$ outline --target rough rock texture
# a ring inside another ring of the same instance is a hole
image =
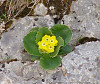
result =
[[[0,52],[1,57],[0,55],[0,61],[15,59],[20,60],[29,60],[29,55],[24,51],[23,44],[23,38],[30,30],[31,29],[38,26],[38,27],[42,27],[45,26],[50,28],[50,27],[54,25],[54,22],[52,18],[48,15],[47,15],[43,17],[42,16],[38,17],[27,17],[17,20],[15,20],[11,27],[8,31],[8,32],[2,34],[0,44],[1,42],[0,47],[1,48],[0,50],[1,54]]]
[[[39,66],[39,62],[37,61],[33,62],[25,61],[27,62],[16,61],[12,61],[14,62],[0,64],[0,84],[100,84],[100,46],[100,42],[96,41],[98,42],[89,42],[82,45],[77,46],[74,51],[65,56],[62,61],[62,68],[60,65],[57,69],[50,71],[44,70]]]
[[[68,25],[72,30],[73,31],[73,35],[71,43],[74,44],[81,38],[86,37],[94,37],[100,39],[100,0],[94,0],[96,1],[92,0],[78,0],[74,2],[72,2],[71,11],[69,15],[65,15],[62,20],[61,23],[62,24]]]
[[[1,47],[1,46],[0,45],[0,52],[1,53],[2,52]],[[0,55],[0,59],[2,56],[1,55],[0,53]],[[0,39],[0,44],[1,45],[1,41]],[[2,60],[0,60],[0,61],[1,61]]]
[[[10,64],[4,63],[6,64],[0,64],[0,84],[50,84],[50,83],[52,84],[53,80],[52,76],[53,72],[54,74],[58,71],[60,70],[58,69],[57,69],[53,71],[47,71],[42,69],[39,65],[38,61],[33,62],[35,63],[30,62],[22,63],[19,61],[16,61],[12,62],[8,63]]]
[[[89,42],[85,44],[77,46],[76,48],[75,46],[75,50],[67,55],[67,56],[64,57],[62,61],[62,65],[65,66],[65,67],[67,71],[66,78],[69,78],[65,81],[72,82],[79,82],[77,83],[81,82],[85,84],[100,84],[100,41],[96,41],[98,42]]]
[[[39,27],[41,27],[46,26],[50,28],[51,27],[54,25],[54,20],[48,15],[44,16],[47,12],[47,10],[43,5],[39,4],[38,4],[36,9],[34,11],[36,15],[41,15],[43,16],[34,17],[25,17],[18,20],[15,20],[11,27],[9,28],[8,32],[3,33],[0,39],[0,84],[100,84],[100,41],[94,42],[89,42],[75,47],[74,51],[70,53],[63,58],[62,59],[62,66],[60,66],[56,69],[51,71],[44,70],[39,66],[39,62],[37,61],[33,62],[27,61],[30,60],[29,55],[24,49],[23,46],[23,38],[30,30],[31,29],[38,26]],[[72,29],[73,33],[73,37],[71,43],[71,44],[75,44],[78,40],[79,39],[83,37],[94,37],[100,39],[100,0],[78,0],[74,2],[73,2],[71,7],[71,11],[69,15],[65,15],[61,21],[62,24],[66,24],[67,25]],[[41,8],[42,6],[44,9],[43,11]]]
[[[46,15],[48,11],[47,12],[47,8],[43,5],[45,4],[40,3],[38,4],[37,4],[34,10],[34,15]]]

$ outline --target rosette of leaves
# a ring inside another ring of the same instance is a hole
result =
[[[64,56],[65,55],[72,51],[72,47],[69,45],[68,44],[68,43],[71,39],[72,35],[72,31],[70,30],[68,26],[59,24],[54,25],[51,29],[49,29],[46,27],[39,28],[39,27],[34,28],[24,37],[23,42],[25,50],[31,55],[31,59],[32,61],[36,60],[40,60],[40,66],[45,69],[51,70],[56,68],[57,67],[61,64],[61,60],[60,56]],[[38,42],[41,41],[43,36],[46,36],[44,35],[55,36],[56,36],[56,38],[58,42],[57,46],[55,46],[54,50],[55,51],[51,53],[47,53],[41,52],[41,50],[39,48]]]

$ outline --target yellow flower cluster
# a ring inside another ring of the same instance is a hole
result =
[[[44,52],[50,53],[54,52],[54,47],[57,46],[58,42],[59,41],[57,41],[55,36],[44,35],[42,38],[42,39],[43,40],[38,42],[39,48],[40,49]]]

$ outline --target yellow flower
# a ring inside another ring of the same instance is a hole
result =
[[[54,46],[48,45],[47,48],[47,52],[50,53],[54,52]]]
[[[44,41],[49,42],[50,38],[50,36],[48,35],[46,35],[42,37],[42,41]]]
[[[43,41],[39,41],[38,43],[39,47],[39,49],[46,49],[48,44],[47,43]]]
[[[44,52],[49,53],[55,52],[54,51],[54,47],[57,46],[58,42],[56,39],[56,37],[54,36],[44,35],[46,36],[43,36],[41,41],[38,42],[39,48],[40,49]]]
[[[54,46],[57,46],[58,41],[57,41],[55,36],[51,36],[50,39],[50,44]]]

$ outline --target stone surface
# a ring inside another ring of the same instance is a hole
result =
[[[62,60],[62,67],[60,66],[54,70],[50,71],[42,69],[39,64],[39,61],[30,62],[28,61],[24,62],[18,61],[14,61],[7,63],[0,64],[0,84],[99,84],[100,82],[100,46],[100,42],[98,41],[96,42],[89,42],[82,45],[76,46],[74,51],[65,56]]]
[[[43,16],[47,14],[47,12],[48,12],[46,7],[45,7],[43,3],[38,3],[35,8],[34,11],[34,15],[43,15]]]
[[[60,72],[60,70],[58,69],[51,71],[44,70],[39,66],[39,62],[38,61],[32,62],[28,62],[28,61],[24,63],[23,63],[20,61],[15,61],[11,62],[9,64],[5,63],[6,64],[0,64],[0,70],[1,70],[0,72],[0,84],[50,84],[50,83],[52,84],[53,80],[55,80],[54,77],[57,78],[57,76],[58,76],[62,73],[59,74],[58,72]],[[2,68],[3,68],[2,71],[1,68]],[[57,79],[56,83],[58,81]],[[3,66],[5,67],[2,67]],[[57,74],[56,73],[57,71]]]
[[[71,44],[75,44],[80,38],[87,37],[92,37],[100,39],[100,0],[94,0],[96,1],[92,0],[76,0],[78,1],[73,2],[75,1],[72,2],[71,10],[70,14],[63,16],[63,18],[61,22],[61,24],[63,24],[67,25],[71,28],[73,32],[73,36],[72,39]]]
[[[12,25],[10,29],[9,28],[8,32],[3,33],[1,37],[0,44],[0,53],[1,51],[0,56],[0,61],[4,61],[14,59],[21,60],[25,61],[23,60],[28,60],[30,59],[28,54],[26,54],[28,53],[24,51],[23,44],[23,39],[24,37],[30,30],[31,29],[35,27],[41,27],[45,26],[50,28],[50,27],[54,25],[54,22],[52,18],[48,15],[47,15],[43,17],[42,16],[36,17],[30,17],[32,16],[28,17],[22,18],[18,20],[15,20]]]
[[[100,84],[100,41],[94,42],[88,42],[86,43],[75,47],[74,51],[62,58],[62,66],[60,66],[56,69],[51,71],[44,70],[39,66],[39,62],[38,61],[32,62],[30,62],[30,58],[28,53],[26,52],[25,51],[23,47],[23,38],[30,30],[31,29],[38,26],[39,27],[41,27],[46,26],[50,28],[51,27],[54,25],[54,20],[48,15],[44,16],[47,12],[47,8],[42,4],[38,4],[34,11],[36,15],[40,15],[41,16],[33,17],[25,17],[14,21],[12,25],[8,30],[8,32],[3,33],[0,39],[0,84]],[[71,44],[75,45],[78,40],[83,37],[94,37],[100,39],[100,0],[76,0],[76,1],[72,3],[70,15],[65,15],[61,21],[59,22],[62,24],[68,25],[72,30],[73,31],[73,35],[72,39]]]
[[[66,78],[69,78],[65,81],[70,82],[77,82],[75,83],[79,82],[77,83],[81,82],[85,84],[100,84],[100,41],[96,41],[98,42],[89,42],[82,45],[76,46],[74,51],[70,53],[66,56],[63,58],[62,63],[62,64],[65,68],[67,72],[66,74]]]

